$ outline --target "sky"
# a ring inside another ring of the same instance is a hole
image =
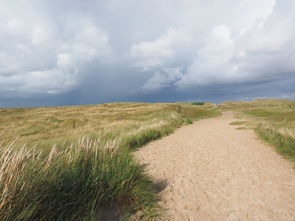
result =
[[[259,98],[274,98],[295,99],[295,0],[289,0],[123,0],[0,0],[0,107],[79,105],[121,101],[151,102],[202,101],[221,102],[225,100],[249,100]]]

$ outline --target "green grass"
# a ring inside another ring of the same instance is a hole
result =
[[[172,133],[176,128],[202,118],[217,116],[219,112],[210,110],[212,104],[206,104],[199,107],[184,103],[170,104],[118,103],[98,105],[71,107],[0,109],[0,137],[2,141],[0,145],[0,221],[22,221],[37,220],[44,221],[59,220],[74,221],[99,220],[99,213],[102,218],[107,211],[119,210],[122,217],[139,211],[145,219],[150,219],[159,214],[160,209],[157,203],[157,192],[152,181],[144,172],[142,166],[134,161],[132,151],[151,141]]]
[[[242,125],[246,123],[245,121],[233,121],[235,122],[231,122],[230,125]]]
[[[145,176],[141,167],[134,162],[128,149],[117,149],[116,144],[109,145],[96,141],[85,139],[70,146],[64,151],[59,151],[53,148],[50,154],[45,157],[39,154],[32,154],[37,150],[24,149],[20,152],[3,153],[1,157],[1,166],[5,164],[5,168],[1,167],[1,183],[6,185],[1,185],[0,189],[2,194],[0,212],[0,217],[2,221],[57,220],[90,220],[94,217],[107,206],[115,206],[122,209],[133,209],[149,210],[154,209],[156,200],[151,181]]]
[[[259,137],[272,145],[276,148],[278,152],[289,158],[294,160],[295,156],[295,101],[285,100],[264,99],[262,100],[258,100],[247,102],[225,102],[220,105],[220,110],[234,110],[240,117],[247,118],[248,122],[250,122],[246,124],[250,124],[256,128],[255,130]]]
[[[295,159],[295,140],[293,137],[285,135],[283,135],[273,129],[264,127],[265,126],[258,126],[256,129],[257,134],[264,140],[276,147],[277,151],[283,155],[294,161]]]

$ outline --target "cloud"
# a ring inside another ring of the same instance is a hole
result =
[[[152,82],[156,85],[176,86],[182,90],[200,85],[209,85],[219,83],[244,82],[251,81],[259,81],[289,72],[295,71],[288,56],[294,52],[291,41],[295,38],[294,26],[290,14],[285,17],[285,9],[281,9],[283,2],[269,1],[259,1],[246,0],[233,2],[229,1],[224,2],[225,6],[234,9],[225,14],[220,12],[214,15],[216,19],[213,23],[208,22],[207,30],[199,26],[188,28],[183,33],[182,38],[191,40],[187,42],[190,50],[182,50],[181,46],[176,49],[173,46],[172,41],[163,41],[167,38],[167,34],[163,35],[156,40],[148,42],[144,42],[132,46],[132,50],[137,58],[137,66],[142,67],[142,71],[147,71],[156,70],[149,80],[144,84],[143,89]],[[163,73],[165,68],[176,68],[184,65],[179,60],[179,53],[185,51],[186,61],[180,78],[174,81],[168,80],[164,85],[162,81],[165,79]],[[222,9],[221,5],[212,2],[212,8],[205,9],[214,11],[215,7]],[[190,2],[186,2],[190,7],[195,9],[194,3]],[[158,86],[148,86],[149,90],[152,88],[158,89]],[[201,36],[198,36],[201,30],[202,32]],[[185,45],[185,43],[180,43],[180,45]],[[219,15],[223,15],[222,19]]]
[[[175,82],[180,79],[181,79],[183,75],[182,73],[182,69],[181,67],[177,67],[175,68],[165,68],[161,71],[157,71],[143,86],[142,89],[145,90],[156,90],[161,89],[167,87],[169,87],[171,83]]]
[[[171,28],[169,28],[164,35],[157,39],[153,41],[145,41],[135,44],[131,45],[131,50],[132,56],[136,58],[135,68],[136,67],[142,68],[143,71],[151,70],[151,69],[163,66],[164,64],[169,58],[174,57],[176,52],[185,46],[185,44],[189,43],[190,39],[188,35],[183,30],[179,30]]]
[[[107,63],[111,53],[111,49],[107,32],[98,26],[91,17],[75,15],[63,14],[59,15],[49,14],[45,11],[45,15],[41,16],[37,13],[30,14],[33,9],[40,12],[47,9],[38,6],[27,4],[21,5],[22,11],[12,6],[2,9],[2,21],[0,25],[0,45],[1,49],[0,54],[0,96],[30,96],[41,93],[48,94],[56,94],[68,91],[79,85],[79,79],[85,74],[85,67],[93,62],[100,63]],[[59,19],[62,19],[62,24]]]
[[[235,77],[234,73],[237,66],[230,64],[234,53],[235,44],[232,38],[230,28],[225,25],[219,25],[214,27],[207,39],[204,45],[198,52],[192,64],[188,69],[188,71],[176,84],[177,86],[182,87],[199,84],[207,84],[211,82],[216,82],[226,80],[229,76],[233,78]]]
[[[281,96],[295,93],[294,88],[290,82],[294,82],[295,64],[295,16],[294,12],[295,0],[226,0],[222,1],[210,0],[206,1],[196,0],[152,0],[143,2],[135,0],[92,0],[84,1],[74,0],[70,1],[66,0],[55,1],[43,0],[21,1],[12,0],[1,2],[0,13],[0,104],[9,99],[17,105],[21,98],[31,104],[40,102],[41,98],[52,99],[45,104],[64,104],[95,103],[117,100],[137,100],[150,101],[154,100],[191,99],[197,94],[204,99],[215,99],[229,96],[246,97],[256,93],[264,97],[276,83],[281,84],[273,91],[273,96]],[[242,91],[240,95],[237,90]]]
[[[277,76],[288,75],[295,72],[295,67],[292,62],[294,55],[295,26],[291,21],[293,16],[288,15],[287,19],[284,15],[284,11],[279,11],[279,4],[277,1],[277,6],[273,5],[274,8],[265,14],[265,17],[259,17],[247,28],[239,30],[235,30],[223,24],[214,27],[195,57],[193,63],[188,67],[188,71],[184,74],[182,79],[175,83],[179,88],[184,89],[188,87],[192,87],[202,84],[227,83],[237,82],[258,81],[273,78]]]
[[[0,88],[1,93],[6,93],[6,97],[26,97],[31,94],[41,93],[52,94],[57,94],[68,90],[74,87],[77,83],[75,77],[72,73],[67,75],[68,74],[64,73],[57,69],[54,69],[46,71],[40,71],[20,72],[16,75],[8,76],[0,76],[0,84],[1,90]]]

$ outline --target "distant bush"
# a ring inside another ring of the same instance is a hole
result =
[[[192,105],[204,105],[206,103],[204,102],[193,102]]]

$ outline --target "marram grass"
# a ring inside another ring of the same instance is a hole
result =
[[[283,134],[279,132],[273,128],[267,126],[259,125],[256,129],[257,134],[264,140],[273,145],[279,153],[292,160],[295,161],[295,138],[289,135],[285,134]]]
[[[0,191],[1,195],[0,206],[0,220],[2,221],[61,220],[90,220],[106,207],[111,206],[128,209],[129,206],[135,209],[149,209],[142,206],[155,204],[155,197],[152,187],[152,183],[144,174],[141,167],[135,163],[127,148],[122,149],[118,149],[118,144],[114,142],[106,144],[102,144],[99,140],[92,140],[84,138],[60,151],[54,146],[46,157],[42,157],[42,152],[38,151],[34,148],[29,149],[24,146],[17,151],[13,151],[13,144],[6,147],[1,146],[0,171],[0,180],[1,184]]]

